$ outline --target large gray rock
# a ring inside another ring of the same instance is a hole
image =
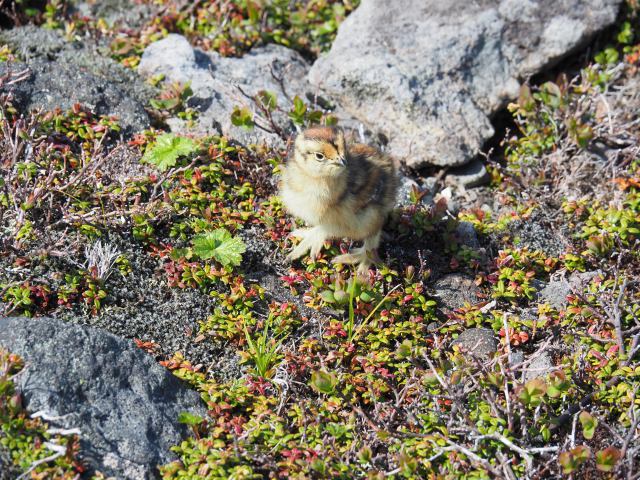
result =
[[[83,327],[52,319],[0,318],[0,346],[21,356],[25,360],[26,368],[16,379],[18,389],[22,391],[29,412],[43,411],[49,416],[62,418],[48,423],[65,428],[79,428],[82,454],[88,464],[106,474],[125,479],[145,479],[158,477],[157,466],[173,461],[175,457],[170,451],[170,447],[180,442],[188,433],[187,428],[176,421],[178,416],[183,410],[205,416],[205,411],[197,393],[185,387],[176,377],[160,366],[149,356],[129,342],[97,329]]]
[[[231,115],[235,107],[246,108],[257,113],[256,104],[244,95],[254,96],[263,89],[277,94],[279,107],[286,112],[291,108],[293,96],[298,95],[306,101],[305,95],[308,90],[306,79],[308,65],[297,52],[279,45],[271,45],[255,48],[241,58],[223,57],[215,52],[207,53],[194,49],[182,35],[170,34],[165,38],[150,45],[145,49],[138,68],[138,73],[147,78],[162,74],[166,81],[184,83],[190,82],[194,95],[191,104],[199,109],[201,113],[196,121],[196,131],[222,134],[244,143],[257,143],[261,141],[274,144],[283,140],[275,133],[269,133],[256,127],[250,132],[231,123]],[[290,133],[290,124],[285,112],[274,112],[276,122]],[[186,126],[174,121],[170,125],[173,130],[179,130]],[[264,119],[258,121],[262,126],[270,128],[269,122]]]
[[[389,138],[391,153],[413,165],[428,163],[447,166],[459,165],[468,161],[495,132],[489,118],[518,94],[520,80],[552,65],[590,39],[594,33],[614,22],[622,0],[482,0],[471,2],[464,0],[441,1],[437,0],[363,0],[359,8],[343,22],[329,54],[317,60],[309,73],[310,82],[325,91],[351,114],[372,128],[377,128]]]
[[[94,114],[116,116],[125,132],[131,134],[149,127],[149,119],[144,107],[151,97],[152,91],[149,86],[144,85],[134,73],[126,69],[113,60],[98,54],[95,45],[67,42],[55,31],[29,26],[0,32],[0,44],[8,43],[22,61],[18,63],[0,63],[0,76],[11,72],[19,72],[27,68],[29,72],[25,80],[2,88],[13,93],[16,105],[22,110],[44,109],[51,110],[55,108],[70,109],[74,104],[79,103],[89,108]]]

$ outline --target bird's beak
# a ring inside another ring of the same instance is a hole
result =
[[[343,167],[347,166],[346,165],[346,161],[344,157],[338,157],[336,161],[336,163]]]

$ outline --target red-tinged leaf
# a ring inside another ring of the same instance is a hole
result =
[[[596,453],[596,465],[598,470],[605,472],[611,472],[614,468],[616,464],[621,457],[621,451],[614,447],[609,447]]]
[[[143,341],[139,339],[135,338],[134,337],[134,342],[138,348],[139,348],[150,353],[154,352],[158,347],[158,344],[155,343],[151,341]]]
[[[619,346],[617,345],[613,345],[608,349],[606,353],[607,357],[612,358],[616,355],[619,349]]]
[[[558,456],[558,461],[564,474],[570,474],[574,472],[590,457],[591,453],[590,448],[584,445],[580,445],[569,451],[563,452]]]

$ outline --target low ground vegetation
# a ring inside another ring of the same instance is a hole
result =
[[[45,412],[28,412],[23,408],[21,394],[14,388],[13,377],[17,376],[24,366],[21,358],[0,350],[0,446],[0,479],[29,478],[34,474],[39,478],[48,478],[71,479],[86,471],[78,454],[79,450],[78,431],[67,431],[49,427]]]

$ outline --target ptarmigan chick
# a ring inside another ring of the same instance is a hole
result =
[[[377,257],[376,250],[380,242],[381,230],[388,215],[394,206],[398,184],[396,172],[392,159],[373,148],[362,144],[346,145],[342,130],[326,127],[310,128],[299,134],[295,141],[294,151],[283,170],[280,185],[280,195],[288,212],[306,222],[311,228],[296,229],[291,235],[302,240],[287,257],[291,260],[299,258],[309,251],[312,258],[316,257],[327,239],[345,237],[358,241],[363,240],[363,246],[333,259],[334,263],[359,264],[358,273],[364,275]]]

